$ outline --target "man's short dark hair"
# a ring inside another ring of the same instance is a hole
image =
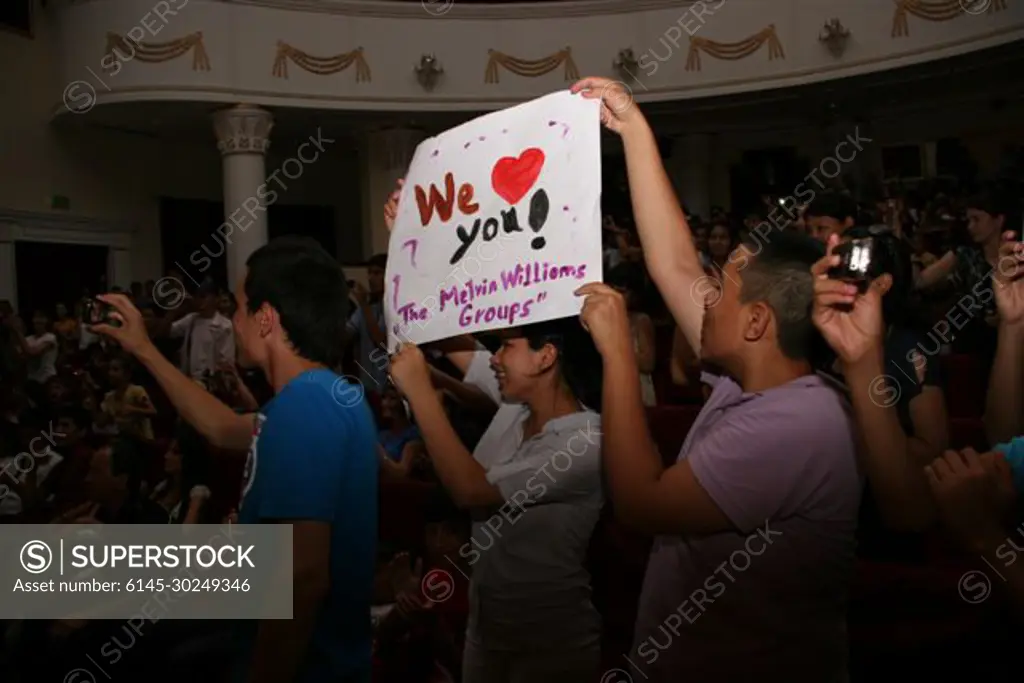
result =
[[[810,360],[819,350],[819,336],[811,318],[814,284],[810,270],[813,264],[825,256],[825,247],[820,242],[802,234],[774,230],[761,238],[753,233],[742,243],[753,255],[741,272],[742,282],[739,299],[744,303],[763,301],[770,306],[776,318],[779,348],[786,357],[795,360]]]
[[[849,218],[856,222],[859,212],[858,204],[851,196],[835,191],[826,191],[814,197],[805,210],[804,214],[805,218],[826,217],[842,222]]]
[[[1004,216],[1004,230],[1018,230],[1019,226],[1012,221],[1020,215],[1020,205],[1015,196],[1006,190],[1006,188],[996,183],[989,183],[983,187],[969,198],[966,204],[967,208],[980,210],[994,217]]]
[[[336,368],[341,362],[341,346],[337,341],[343,338],[348,308],[348,289],[341,267],[315,240],[305,237],[288,236],[275,239],[254,252],[247,261],[248,271],[244,284],[248,313],[255,313],[265,302],[277,311],[292,346],[298,355],[310,361]]]

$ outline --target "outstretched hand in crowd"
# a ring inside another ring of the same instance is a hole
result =
[[[394,557],[388,567],[393,592],[398,609],[407,616],[429,609],[433,606],[433,602],[425,597],[422,587],[423,569],[423,558],[417,558],[414,566],[410,568],[410,558],[408,554],[403,552]]]
[[[1009,231],[1002,234],[1002,243],[999,250],[999,258],[994,274],[993,290],[999,322],[1010,326],[1024,321],[1024,243],[1017,241],[1014,232]]]
[[[97,299],[113,307],[114,311],[111,316],[120,322],[119,326],[104,324],[91,325],[90,329],[94,332],[111,338],[118,342],[128,353],[137,354],[152,344],[150,339],[141,313],[135,306],[128,297],[122,294],[104,294],[97,296]]]
[[[580,94],[587,99],[600,99],[601,103],[600,115],[602,124],[610,130],[622,135],[631,124],[643,118],[635,105],[632,94],[624,83],[607,78],[597,77],[586,77],[572,85],[570,91],[575,94]]]
[[[816,263],[811,270],[814,280],[814,300],[812,312],[813,322],[826,341],[843,363],[850,364],[858,362],[874,349],[880,349],[885,329],[882,313],[882,300],[892,283],[891,275],[884,274],[873,280],[862,295],[856,285],[829,277],[829,270],[839,265],[841,258],[833,253],[840,240],[837,235],[831,235],[827,244],[827,255]]]
[[[605,358],[628,357],[623,354],[632,353],[633,343],[627,306],[622,294],[604,283],[594,282],[583,286],[575,291],[575,295],[585,297],[580,316],[581,324],[590,334],[599,353]]]
[[[969,551],[984,552],[991,545],[999,543],[1004,536],[1003,519],[1015,506],[1016,500],[1009,466],[1000,453],[979,454],[969,448],[962,451],[950,450],[924,469],[941,517],[949,530]]]
[[[428,390],[433,394],[433,385],[430,372],[430,368],[422,351],[415,344],[405,343],[400,346],[396,353],[392,355],[390,363],[390,375],[392,381],[402,394],[407,396],[414,395],[424,390]]]

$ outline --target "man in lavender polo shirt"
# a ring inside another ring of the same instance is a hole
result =
[[[628,94],[606,79],[587,79],[574,89],[606,100],[601,120],[623,138],[637,228],[648,270],[687,340],[702,359],[720,369],[719,377],[706,376],[713,389],[674,466],[665,469],[646,425],[628,316],[621,296],[598,282],[579,290],[587,298],[581,315],[602,355],[606,375],[602,405],[604,465],[616,517],[656,536],[641,594],[633,648],[620,665],[636,681],[771,681],[827,683],[846,679],[846,599],[854,560],[855,534],[862,482],[857,466],[854,423],[841,393],[813,372],[810,358],[819,341],[810,316],[813,296],[812,265],[825,254],[821,245],[806,237],[767,228],[756,230],[731,256],[719,282],[704,275],[688,227],[661,162],[655,137],[636,106],[621,106]]]

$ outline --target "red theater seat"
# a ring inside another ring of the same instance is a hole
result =
[[[970,355],[962,354],[954,354],[940,357],[945,380],[947,408],[950,418],[980,418],[984,411],[987,378],[984,375],[983,366]]]
[[[943,564],[931,563],[921,566],[859,561],[851,588],[848,619],[851,657],[858,672],[867,680],[867,673],[888,669],[912,667],[945,651],[955,653],[978,634],[987,615],[982,606],[965,602],[958,593],[958,586],[967,569],[946,557]]]
[[[243,474],[245,462],[248,455],[246,451],[236,451],[217,448],[210,446],[209,451],[211,459],[209,474],[209,487],[211,491],[211,498],[205,513],[209,519],[215,522],[219,522],[233,509],[237,509],[243,482]]]
[[[950,418],[949,423],[949,439],[950,447],[957,450],[969,447],[979,452],[986,452],[989,448],[988,440],[985,433],[984,423],[981,418]]]
[[[423,543],[425,509],[429,499],[436,489],[437,484],[415,481],[399,481],[382,481],[380,485],[378,529],[378,538],[381,545],[393,545],[405,548],[416,547]]]

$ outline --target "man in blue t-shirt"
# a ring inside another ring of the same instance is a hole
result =
[[[114,294],[98,297],[115,309],[120,326],[96,325],[94,329],[115,339],[150,371],[185,420],[219,448],[248,451],[238,520],[243,523],[287,523],[293,526],[293,619],[245,622],[240,632],[241,642],[235,679],[241,683],[369,683],[372,630],[369,611],[375,559],[378,467],[375,426],[361,386],[350,384],[327,368],[339,366],[348,295],[344,276],[336,261],[311,240],[288,237],[275,240],[254,252],[247,261],[247,272],[235,289],[238,307],[232,321],[242,363],[260,368],[276,394],[259,414],[239,415],[186,376],[158,352],[146,334],[141,314],[125,296]]]

